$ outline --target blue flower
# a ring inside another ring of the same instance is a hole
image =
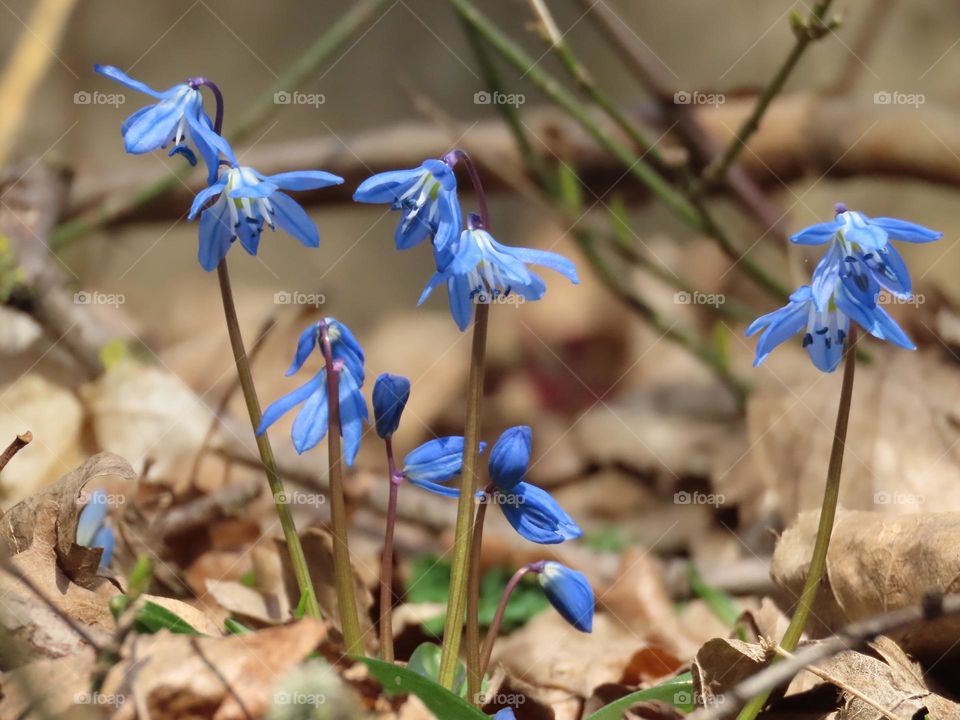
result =
[[[433,493],[449,497],[459,497],[459,488],[441,485],[462,474],[465,439],[461,436],[449,436],[433,439],[423,444],[408,454],[404,459],[403,476],[411,483]],[[486,444],[480,442],[480,454],[485,450]]]
[[[494,490],[494,499],[508,521],[521,536],[532,542],[540,544],[556,544],[582,536],[583,531],[547,491],[526,482],[519,482],[509,491]]]
[[[792,242],[804,245],[816,245],[829,242],[843,258],[855,258],[859,260],[880,286],[900,297],[909,297],[911,293],[911,282],[907,266],[889,240],[897,240],[914,243],[926,243],[941,239],[942,233],[911,222],[894,218],[871,218],[859,212],[849,210],[842,204],[837,204],[835,219],[830,222],[815,224],[790,237]]]
[[[214,270],[237,238],[249,254],[256,255],[265,222],[274,232],[278,226],[307,247],[319,247],[319,232],[302,207],[282,190],[300,191],[321,188],[342,183],[342,178],[323,171],[297,171],[264,176],[252,168],[233,165],[222,172],[218,180],[197,194],[187,219],[193,220],[208,201],[215,196],[220,197],[202,212],[199,230],[199,262],[206,271]]]
[[[132,89],[157,98],[158,102],[135,111],[123,124],[121,129],[127,153],[142,154],[173,145],[168,155],[182,154],[192,165],[196,165],[196,157],[187,144],[192,143],[199,152],[208,167],[210,182],[216,178],[221,153],[231,162],[235,162],[234,154],[228,143],[215,132],[209,117],[204,111],[201,90],[189,82],[179,84],[160,92],[139,81],[133,79],[114,66],[95,64],[95,71]]]
[[[456,239],[463,224],[457,194],[456,177],[451,167],[441,160],[428,159],[419,167],[407,170],[385,172],[370,177],[360,185],[353,196],[355,201],[369,203],[390,203],[393,210],[401,210],[403,214],[395,234],[395,241],[397,249],[406,249],[415,246],[429,236],[433,236],[434,247],[441,251]]]
[[[908,349],[916,348],[903,331],[877,302],[879,285],[860,260],[850,257],[840,260],[835,252],[827,252],[814,274],[813,287],[804,285],[792,294],[786,306],[755,320],[746,331],[747,337],[764,330],[757,344],[754,366],[759,366],[775,348],[796,334],[803,332],[802,344],[815,366],[823,372],[833,372],[843,357],[844,344],[852,320],[876,337]]]
[[[438,269],[428,283],[417,304],[422,304],[437,285],[446,284],[452,316],[460,329],[465,330],[470,321],[474,304],[495,302],[514,293],[526,300],[538,300],[543,296],[546,286],[542,279],[528,269],[527,265],[536,264],[555,270],[576,284],[578,280],[575,266],[570,260],[558,254],[546,251],[500,245],[486,230],[476,228],[472,218],[470,228],[463,231],[458,242],[447,253],[438,253]]]
[[[102,552],[99,567],[108,567],[112,556],[115,543],[113,532],[106,523],[108,508],[108,497],[104,490],[98,488],[90,497],[80,514],[76,531],[76,544],[92,548],[102,548]]]
[[[493,716],[493,720],[516,720],[515,712],[510,708],[506,708],[499,711]]]
[[[369,422],[367,405],[361,391],[363,380],[363,353],[349,329],[334,319],[329,318],[324,321],[327,325],[333,359],[339,367],[339,398],[341,433],[344,443],[343,451],[347,465],[352,466],[358,452],[363,432],[363,422]],[[298,405],[303,405],[293,424],[291,435],[295,449],[301,454],[313,448],[327,435],[329,416],[327,382],[328,367],[324,367],[310,381],[272,403],[264,412],[256,435],[261,435],[282,416]],[[317,344],[320,331],[319,323],[307,329],[300,337],[294,361],[287,375],[297,372]]]
[[[532,435],[530,426],[515,426],[505,431],[496,442],[491,452],[488,465],[490,478],[493,483],[498,489],[508,491],[513,489],[524,478],[530,459]]]
[[[373,391],[373,402],[376,432],[380,437],[385,439],[393,434],[398,427],[401,416],[409,397],[411,385],[406,377],[384,373],[377,378]]]
[[[548,600],[561,616],[576,629],[585,633],[591,632],[595,601],[591,586],[583,574],[557,562],[547,561],[538,579]]]

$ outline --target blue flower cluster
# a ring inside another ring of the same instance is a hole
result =
[[[942,234],[920,225],[895,218],[872,218],[837,204],[835,220],[810,226],[790,238],[792,242],[802,245],[829,245],[816,267],[811,284],[802,286],[791,295],[786,306],[755,320],[745,332],[749,337],[763,330],[757,345],[754,366],[761,364],[776,347],[795,335],[803,332],[802,344],[814,365],[823,372],[832,372],[837,368],[843,356],[845,342],[852,321],[877,338],[907,349],[915,349],[915,345],[880,304],[880,292],[885,290],[895,297],[907,299],[913,291],[908,268],[890,240],[924,244],[941,238]]]
[[[411,248],[431,236],[436,270],[424,289],[418,304],[422,304],[436,287],[445,284],[452,317],[461,330],[468,328],[475,305],[496,302],[514,293],[528,301],[540,300],[546,289],[544,281],[529,269],[528,265],[539,265],[556,271],[578,284],[576,268],[570,260],[556,253],[502,245],[493,238],[480,216],[471,213],[464,229],[453,168],[461,154],[454,151],[441,160],[430,159],[413,169],[380,173],[364,181],[354,194],[354,200],[366,203],[386,203],[403,214],[394,236],[397,249]]]
[[[121,131],[127,153],[141,154],[171,147],[169,155],[180,154],[195,166],[197,160],[191,144],[203,159],[208,169],[208,187],[196,195],[188,217],[190,221],[200,214],[198,260],[205,271],[214,271],[237,239],[248,254],[257,255],[263,225],[275,231],[279,227],[308,248],[319,247],[319,232],[303,208],[283,191],[300,191],[317,189],[343,183],[342,178],[320,170],[295,171],[266,176],[252,168],[239,165],[232,148],[220,134],[222,117],[222,98],[216,85],[203,78],[194,78],[161,92],[156,91],[112,66],[94,65],[97,72],[130,88],[156,98],[158,102],[136,111],[122,124]],[[210,87],[217,99],[216,120],[212,122],[203,105],[201,87]]]

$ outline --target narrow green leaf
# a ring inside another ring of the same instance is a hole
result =
[[[369,658],[357,658],[366,665],[388,695],[411,694],[419,698],[430,711],[439,718],[462,720],[490,720],[485,714],[462,698],[429,679],[408,668],[400,667],[380,660]]]
[[[630,708],[637,704],[654,700],[664,702],[684,712],[691,712],[694,708],[693,686],[691,673],[687,672],[654,687],[639,691],[626,696],[608,705],[589,716],[586,720],[622,720],[623,714]]]
[[[730,627],[734,627],[742,613],[732,596],[721,590],[709,585],[704,580],[692,562],[688,566],[688,581],[693,592],[706,603],[710,610],[725,624]]]
[[[233,618],[225,618],[224,624],[226,631],[232,634],[245,634],[253,632],[252,630]]]
[[[137,615],[134,626],[135,630],[142,634],[152,634],[160,630],[165,629],[171,632],[181,634],[199,635],[201,634],[185,620],[173,612],[151,601],[147,601]]]

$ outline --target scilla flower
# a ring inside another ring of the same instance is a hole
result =
[[[461,436],[449,436],[433,439],[423,444],[405,456],[402,472],[403,477],[414,485],[439,495],[450,497],[459,497],[459,489],[442,484],[462,474],[465,439]],[[480,453],[484,451],[487,444],[480,442]]]
[[[346,326],[331,318],[321,321],[326,324],[332,352],[339,376],[339,399],[341,432],[344,442],[343,452],[347,465],[352,466],[359,449],[363,423],[369,421],[367,406],[360,389],[363,382],[363,352]],[[282,416],[296,406],[303,404],[293,424],[291,436],[298,454],[314,448],[327,434],[329,416],[327,386],[327,372],[331,369],[325,366],[310,381],[274,402],[264,412],[256,435],[261,435]],[[293,363],[287,375],[298,372],[316,345],[322,328],[317,324],[309,328],[301,335]]]
[[[406,377],[384,373],[377,378],[373,391],[373,402],[376,432],[380,437],[384,439],[392,435],[396,430],[410,393],[410,381]]]
[[[479,218],[471,214],[468,229],[464,230],[456,244],[446,253],[437,253],[438,270],[430,280],[417,303],[421,305],[438,285],[446,284],[451,313],[459,328],[465,331],[473,314],[473,304],[494,302],[513,293],[529,301],[540,300],[546,289],[544,281],[527,267],[531,264],[540,265],[559,272],[575,284],[578,280],[575,266],[570,260],[558,254],[546,251],[500,245],[486,230],[479,229]]]
[[[908,297],[911,292],[911,282],[908,269],[904,261],[889,240],[897,240],[914,243],[926,243],[941,239],[942,233],[911,222],[894,218],[871,218],[859,212],[848,210],[844,204],[838,203],[836,207],[836,218],[831,222],[815,224],[790,237],[792,242],[804,245],[815,245],[831,242],[830,252],[835,249],[840,259],[857,258],[881,286],[899,297]]]
[[[493,716],[493,720],[516,720],[515,712],[510,708],[506,708],[499,711]]]
[[[121,129],[126,151],[132,154],[143,154],[172,145],[169,155],[182,154],[193,166],[198,161],[188,144],[193,144],[208,166],[211,181],[216,178],[220,153],[234,163],[233,153],[226,141],[215,132],[209,117],[204,111],[202,96],[199,87],[200,79],[190,80],[162,91],[156,91],[144,83],[131,78],[114,66],[95,64],[95,71],[132,89],[158,99],[157,103],[142,108],[131,115],[123,124]]]
[[[576,629],[585,633],[591,632],[595,601],[591,586],[583,574],[556,562],[548,561],[538,575],[538,579],[548,600],[561,616]]]
[[[368,203],[389,203],[393,210],[401,210],[402,216],[395,234],[395,244],[398,249],[408,249],[432,235],[435,248],[442,250],[455,241],[461,229],[462,219],[458,200],[455,174],[447,163],[436,159],[428,159],[419,167],[407,170],[385,172],[370,177],[359,186],[354,195],[354,201]]]
[[[791,295],[787,306],[756,319],[746,330],[747,337],[763,330],[756,349],[755,366],[761,364],[773,349],[795,335],[803,332],[802,344],[815,366],[826,373],[834,371],[842,359],[845,341],[852,320],[873,336],[908,349],[915,349],[914,345],[889,314],[877,304],[880,285],[859,259],[850,256],[840,261],[835,247],[825,255],[816,269],[812,286],[803,286]]]
[[[530,426],[515,426],[505,431],[497,441],[491,451],[488,468],[491,481],[497,488],[507,491],[511,490],[524,478],[530,459],[532,435]]]
[[[98,489],[92,493],[80,514],[76,532],[76,543],[81,546],[93,548],[102,548],[103,552],[99,563],[100,567],[107,567],[111,560],[115,544],[113,532],[107,524],[108,498],[104,490]]]
[[[282,190],[302,191],[321,188],[342,183],[342,178],[323,171],[296,171],[264,176],[252,168],[233,165],[221,171],[219,179],[196,195],[188,217],[192,221],[211,198],[219,196],[217,200],[202,212],[199,230],[199,262],[206,271],[212,271],[226,255],[234,241],[239,239],[240,243],[249,254],[256,256],[264,223],[276,232],[278,226],[307,247],[314,248],[319,246],[319,231],[302,207]]]
[[[548,492],[527,482],[518,482],[510,491],[494,490],[493,499],[513,528],[524,538],[537,544],[556,544],[581,537],[584,532]]]

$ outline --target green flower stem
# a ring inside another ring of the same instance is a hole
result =
[[[479,618],[480,574],[481,551],[485,517],[493,489],[493,484],[488,484],[479,500],[479,504],[474,523],[470,557],[467,597],[467,606],[465,642],[468,690],[467,700],[479,706],[479,695],[481,691],[483,674],[480,667],[480,641]]]
[[[390,487],[386,521],[384,544],[381,560],[380,577],[380,607],[379,634],[381,659],[387,662],[394,662],[394,641],[392,619],[393,594],[392,589],[394,542],[399,487],[403,480],[403,475],[397,471],[392,442],[392,434],[385,437],[385,444]]]
[[[320,619],[321,613],[301,543],[287,502],[283,484],[279,475],[276,462],[268,436],[264,433],[256,437],[256,442],[286,542],[291,562],[307,615]],[[241,387],[254,433],[260,425],[262,413],[240,329],[227,266],[225,259],[220,262],[217,269],[226,323]]]
[[[547,73],[526,53],[483,15],[470,0],[449,0],[457,11],[503,58],[541,90],[557,105],[581,125],[583,129],[627,168],[627,172],[632,175],[693,230],[705,233],[713,237],[726,254],[742,266],[744,273],[775,297],[786,298],[790,292],[786,287],[750,258],[743,255],[717,223],[702,203],[692,201],[673,186],[648,163],[625,144],[604,130],[579,99],[568,91],[552,76]]]
[[[355,592],[353,571],[349,552],[346,509],[342,472],[341,432],[339,390],[340,369],[333,355],[327,325],[322,321],[320,329],[320,343],[325,360],[328,401],[328,470],[331,504],[330,512],[333,541],[334,579],[342,631],[347,655],[364,656]]]
[[[772,101],[784,86],[809,44],[825,35],[833,29],[833,25],[822,20],[833,0],[821,0],[812,8],[808,20],[804,22],[796,16],[790,18],[796,39],[794,45],[780,68],[761,93],[751,113],[745,120],[723,153],[704,172],[704,179],[707,185],[715,184],[723,179],[752,134],[758,129],[762,118]]]
[[[817,535],[806,580],[799,599],[797,608],[780,644],[785,651],[792,653],[796,648],[803,633],[825,572],[829,544],[835,519],[839,493],[842,464],[850,411],[857,353],[855,351],[857,331],[856,325],[851,323],[847,341],[840,399]],[[751,699],[740,712],[737,720],[754,720],[769,699],[770,690]]]
[[[463,471],[461,476],[457,518],[455,528],[455,541],[439,675],[440,684],[451,690],[457,666],[465,612],[468,568],[474,520],[474,494],[477,486],[481,416],[486,355],[486,340],[489,321],[490,305],[483,303],[476,305],[473,332],[470,369],[468,382]]]

